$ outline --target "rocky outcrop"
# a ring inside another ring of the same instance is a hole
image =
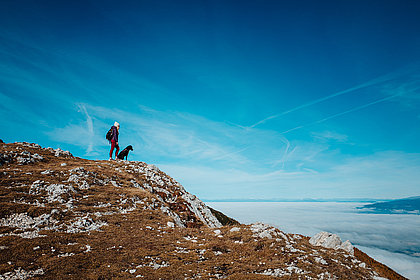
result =
[[[321,232],[310,238],[309,243],[314,246],[321,246],[326,248],[337,249],[335,250],[341,249],[347,252],[352,255],[354,255],[354,248],[352,244],[351,244],[349,240],[342,242],[339,236],[338,235],[326,232]]]
[[[120,170],[123,169],[128,172],[138,175],[141,178],[130,180],[133,186],[153,193],[163,205],[161,206],[163,211],[170,216],[173,217],[177,225],[183,227],[195,222],[187,219],[182,219],[182,215],[181,215],[172,209],[183,209],[190,212],[205,225],[211,227],[219,227],[223,225],[221,223],[211,211],[210,208],[194,195],[187,192],[184,187],[154,165],[150,165],[139,162],[120,162],[122,165]]]

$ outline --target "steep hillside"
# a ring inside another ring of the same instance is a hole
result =
[[[286,233],[265,224],[243,225],[208,207],[196,197],[188,192],[178,183],[155,166],[140,162],[110,161],[94,161],[77,158],[60,149],[42,148],[38,145],[26,143],[0,144],[0,279],[24,279],[32,277],[46,279],[204,279],[383,279],[379,276],[391,279],[405,279],[359,251],[347,251],[311,245],[307,237]]]

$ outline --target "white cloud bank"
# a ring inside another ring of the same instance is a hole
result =
[[[243,223],[263,222],[273,225],[286,232],[302,234],[308,236],[312,236],[321,231],[326,231],[338,234],[343,241],[348,240],[375,259],[385,264],[410,279],[420,279],[420,231],[420,215],[398,215],[368,214],[359,212],[355,207],[363,205],[359,203],[336,203],[318,202],[314,203],[304,202],[207,202],[208,205]]]

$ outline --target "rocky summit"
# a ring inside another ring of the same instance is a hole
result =
[[[69,152],[28,143],[0,144],[0,279],[164,279],[405,279],[384,265],[377,262],[348,243],[329,233],[322,233],[311,240],[305,236],[284,232],[271,226],[259,223],[250,225],[241,224],[219,212],[210,208],[156,166],[134,161],[115,161],[87,160],[75,157]]]

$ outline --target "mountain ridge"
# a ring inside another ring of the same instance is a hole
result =
[[[357,208],[360,209],[369,210],[376,213],[393,214],[415,214],[420,215],[420,196],[413,196],[413,197],[391,200],[392,201],[379,202],[368,204]]]
[[[69,152],[59,149],[43,148],[37,144],[23,143],[0,144],[0,279],[24,279],[28,278],[53,279],[220,279],[340,279],[406,279],[355,248],[354,253],[311,245],[308,237],[283,232],[276,228],[262,224],[244,225],[209,207],[172,178],[154,166],[142,162],[124,161],[94,161],[75,157]]]

